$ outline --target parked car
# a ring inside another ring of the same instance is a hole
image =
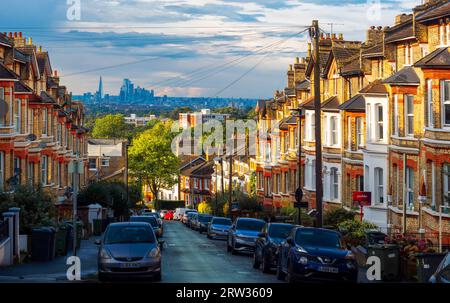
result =
[[[344,246],[341,234],[336,231],[319,228],[297,227],[293,228],[286,240],[281,243],[279,250],[279,258],[277,266],[277,278],[281,280],[287,278],[288,282],[294,282],[299,279],[337,280],[350,281],[355,282],[357,278],[358,270],[357,264],[354,255]]]
[[[164,215],[169,211],[167,210],[160,210],[159,214],[161,218],[164,218]]]
[[[278,254],[278,248],[282,241],[284,241],[288,236],[294,225],[290,224],[280,223],[267,223],[264,227],[256,241],[255,251],[253,255],[253,267],[258,268],[262,267],[262,271],[265,273],[269,273],[271,269],[277,266]]]
[[[234,254],[238,252],[242,252],[253,253],[258,235],[261,231],[265,224],[265,221],[259,219],[249,218],[237,218],[235,223],[231,229],[229,230],[227,244],[227,251]]]
[[[198,217],[198,213],[196,212],[194,213],[190,213],[188,216],[188,225],[191,229],[195,229],[197,223]]]
[[[165,219],[163,220],[173,220],[174,216],[174,214],[173,210],[170,210],[166,212],[163,218]]]
[[[154,231],[157,238],[161,237],[162,236],[161,229],[158,223],[156,218],[153,216],[133,216],[128,220],[131,222],[144,222],[149,223],[152,227]]]
[[[163,243],[163,240],[158,241],[150,224],[142,222],[123,222],[119,223],[111,223],[107,228],[101,241],[97,239],[96,244],[100,246],[98,256],[98,276],[100,281],[103,281],[116,278],[153,278],[156,280],[161,280],[161,252],[160,247]]]
[[[450,253],[446,253],[448,254],[445,256],[435,272],[431,277],[428,282],[435,283],[450,283]]]
[[[181,221],[186,210],[190,210],[187,208],[176,208],[174,214],[174,220],[179,220]]]
[[[144,215],[148,216],[152,216],[156,218],[159,226],[161,230],[161,237],[162,235],[164,230],[163,223],[163,222],[161,218],[159,213],[157,212],[149,212]]]
[[[195,213],[198,211],[194,210],[190,209],[191,210],[186,210],[184,214],[183,213],[182,222],[186,225],[188,225],[189,221],[189,213]]]
[[[227,239],[229,230],[232,228],[232,223],[231,219],[222,217],[213,217],[208,225],[207,232],[207,237],[210,239],[216,238],[220,238]]]
[[[196,222],[195,229],[201,233],[202,233],[207,230],[209,222],[212,220],[213,216],[208,214],[198,214]]]

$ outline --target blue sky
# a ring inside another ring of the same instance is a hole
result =
[[[286,69],[296,56],[303,56],[306,50],[307,36],[297,34],[314,19],[318,19],[323,30],[330,31],[330,23],[335,23],[334,32],[343,34],[347,40],[363,40],[367,27],[392,25],[395,15],[410,11],[421,0],[204,0],[80,0],[82,18],[78,21],[68,20],[66,14],[69,7],[66,0],[15,0],[2,7],[0,14],[0,31],[22,31],[25,36],[32,36],[34,42],[50,52],[53,68],[58,70],[64,84],[76,94],[97,89],[99,75],[103,76],[105,91],[112,94],[117,94],[123,78],[127,77],[140,86],[155,89],[157,94],[167,94],[173,96],[213,96],[250,69],[255,68],[234,85],[219,94],[223,97],[249,97],[262,98],[272,96],[274,91],[284,87]]]

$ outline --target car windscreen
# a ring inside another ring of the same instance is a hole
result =
[[[158,223],[155,217],[151,216],[143,216],[139,217],[130,217],[130,222],[142,222],[149,223],[153,226],[151,227],[157,227],[158,225]]]
[[[214,224],[218,225],[222,225],[231,226],[232,224],[231,220],[230,219],[222,218],[214,218],[211,223]]]
[[[160,218],[160,214],[155,212],[153,212],[151,213],[148,214],[157,218]]]
[[[340,237],[337,233],[332,232],[323,230],[311,229],[299,229],[296,233],[295,242],[302,246],[307,246],[329,248],[334,248],[339,249],[343,247]]]
[[[105,236],[105,244],[114,244],[147,243],[155,243],[155,239],[154,234],[150,227],[151,226],[109,226]]]
[[[270,228],[268,233],[270,237],[275,238],[279,238],[286,239],[291,231],[293,226],[291,225],[272,225]]]
[[[264,221],[248,220],[238,220],[236,227],[236,229],[241,230],[259,231],[264,227],[265,223]]]
[[[212,216],[205,216],[199,215],[198,218],[199,221],[203,223],[208,223],[212,220]]]

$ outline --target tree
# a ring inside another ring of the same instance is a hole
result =
[[[2,193],[0,196],[0,212],[6,211],[12,207],[16,207],[20,208],[20,233],[25,234],[30,234],[33,228],[44,226],[51,226],[55,225],[55,211],[53,197],[47,192],[40,187],[24,186],[20,186],[12,193]]]
[[[161,188],[167,188],[172,186],[177,183],[176,177],[178,173],[179,165],[179,159],[173,153],[171,149],[171,143],[176,134],[171,132],[171,123],[160,122],[153,127],[136,136],[129,151],[129,159],[130,175],[141,181],[143,185],[147,185],[155,199],[156,199]]]
[[[92,136],[95,138],[110,139],[125,139],[130,137],[133,133],[133,126],[126,124],[124,120],[124,116],[121,114],[108,114],[108,115],[96,119],[94,125],[92,132]]]

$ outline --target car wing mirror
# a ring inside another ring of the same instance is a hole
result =
[[[258,237],[262,237],[262,238],[266,236],[267,235],[263,232],[259,232],[261,233],[258,233]]]
[[[286,239],[286,243],[290,244],[291,246],[293,243],[293,239],[289,237],[289,238]]]
[[[94,244],[97,245],[101,245],[101,240],[98,239],[94,241]]]

